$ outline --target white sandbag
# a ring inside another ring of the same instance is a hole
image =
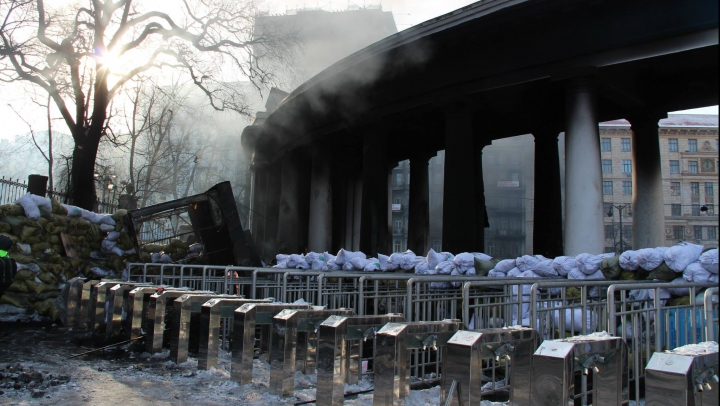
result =
[[[188,249],[188,253],[198,253],[202,251],[203,249],[203,245],[199,243],[195,243],[191,245],[190,245]],[[278,254],[278,256],[282,255],[284,254]]]
[[[427,258],[408,254],[403,257],[403,260],[400,266],[401,269],[407,271],[413,270],[418,263],[425,262]]]
[[[163,252],[163,254],[161,257],[159,262],[162,263],[169,264],[174,262],[170,256],[171,255],[165,254]]]
[[[540,276],[533,271],[531,270],[523,272],[519,275],[519,277],[528,278],[539,278]],[[529,294],[529,289],[527,293]]]
[[[331,259],[327,262],[328,268],[328,270],[334,271],[341,270],[342,268],[342,266],[336,263],[336,257]]]
[[[450,289],[452,286],[450,282],[431,282],[430,285],[430,289],[436,290],[443,289]]]
[[[671,247],[664,252],[664,260],[667,266],[676,272],[683,272],[688,265],[697,261],[701,254],[704,246],[684,242]]]
[[[328,266],[326,262],[325,261],[318,258],[316,258],[312,263],[310,267],[314,270],[328,270]]]
[[[82,215],[83,209],[77,207],[72,205],[63,204],[68,213],[67,216],[70,217],[81,217]]]
[[[616,256],[614,252],[612,253],[605,253],[597,255],[599,257],[602,259],[610,258]]]
[[[707,270],[698,262],[694,262],[687,266],[683,272],[683,277],[686,281],[690,282],[701,283],[706,283],[711,281],[710,278],[713,274],[712,274]]]
[[[455,257],[452,261],[456,267],[465,269],[466,270],[474,265],[474,255],[470,253],[465,252],[457,255]]]
[[[495,265],[494,270],[498,272],[505,273],[505,274],[511,270],[512,269],[516,267],[516,263],[515,259],[505,259],[507,260],[502,260]]]
[[[522,272],[519,268],[515,267],[516,268],[513,268],[509,271],[508,271],[506,275],[509,277],[518,277]]]
[[[451,286],[454,288],[459,288],[461,287],[463,282],[451,282]],[[451,272],[451,276],[457,276],[461,275],[457,268],[456,268]]]
[[[151,254],[151,262],[154,263],[159,263],[161,259],[163,253],[157,252]]]
[[[670,299],[672,296],[671,292],[667,289],[665,288],[661,288],[657,290],[659,295],[659,299],[664,301]],[[656,290],[654,289],[649,289],[648,292],[650,301],[655,299],[655,294]]]
[[[395,270],[400,269],[402,262],[403,264],[405,253],[394,253],[389,256],[388,263],[388,270]]]
[[[100,225],[104,224],[106,225],[115,226],[116,224],[115,220],[108,214],[95,214],[94,212],[94,215],[91,221],[95,224]]]
[[[434,269],[439,263],[448,260],[444,254],[443,253],[439,253],[435,251],[431,248],[427,255],[427,262],[429,267]]]
[[[583,322],[582,323],[583,311],[579,307],[574,309],[565,309],[564,316],[565,331],[572,331],[576,333],[582,332]],[[599,323],[599,316],[590,310],[587,310],[585,315],[586,319],[586,332],[595,332]],[[561,312],[558,310],[553,312],[554,314],[555,327],[562,327],[560,318]]]
[[[26,193],[25,195],[17,199],[15,203],[22,206],[25,213],[25,217],[26,217],[32,220],[38,220],[41,216],[40,210],[35,202],[32,198],[30,193]]]
[[[516,259],[516,266],[519,270],[523,272],[531,270],[541,261],[547,260],[548,259],[541,255],[530,256],[532,255],[524,255]]]
[[[477,275],[475,267],[472,267],[468,269],[467,270],[464,274],[466,276],[475,276]]]
[[[498,271],[495,269],[489,271],[487,276],[493,278],[506,278],[507,276],[507,274],[503,272]]]
[[[322,255],[321,253],[317,253],[312,251],[305,255],[305,260],[312,268],[313,261],[320,258]]]
[[[599,256],[586,253],[582,253],[575,257],[577,265],[577,269],[587,275],[591,275],[598,271],[603,258]]]
[[[380,270],[384,272],[388,270],[388,266],[389,256],[384,255],[382,254],[378,254],[378,258],[377,259],[380,265]]]
[[[30,194],[30,196],[37,206],[43,215],[52,215],[52,204],[50,198]]]
[[[105,254],[107,254],[111,252],[112,248],[113,248],[117,246],[117,241],[115,241],[106,239],[102,241],[101,246],[101,252]]]
[[[568,272],[567,279],[590,280],[600,280],[605,278],[601,270],[596,271],[592,274],[588,275],[576,268]]]
[[[110,270],[101,268],[99,267],[94,267],[90,269],[91,274],[101,278],[110,277],[114,278],[115,276],[114,272]]]
[[[414,273],[417,274],[428,274],[428,270],[430,269],[428,264],[426,261],[422,261],[417,264],[414,269]]]
[[[553,269],[561,276],[567,276],[569,272],[573,269],[577,267],[575,257],[565,256],[558,256],[553,261]]]
[[[20,251],[23,255],[30,255],[32,252],[30,244],[16,243],[16,246]]]
[[[112,241],[116,241],[120,238],[121,234],[120,232],[116,231],[111,231],[113,232],[109,232],[106,238],[108,240]]]
[[[558,277],[558,272],[554,269],[553,265],[553,261],[548,259],[548,260],[541,261],[534,267],[532,271],[540,277]]]
[[[300,254],[292,254],[287,257],[286,264],[287,268],[296,268],[299,263],[304,262],[305,262],[304,256]]]
[[[623,270],[628,271],[635,271],[639,266],[637,258],[637,251],[631,250],[623,252],[620,256],[619,261],[619,265]]]
[[[488,261],[492,260],[492,257],[488,255],[487,254],[474,252],[474,253],[471,254],[476,258],[481,261]]]
[[[443,261],[436,266],[437,273],[443,275],[450,275],[455,268],[454,262],[450,261]]]
[[[359,257],[355,257],[355,258],[350,259],[349,263],[352,264],[353,269],[356,270],[364,270],[367,265],[371,263],[371,259],[363,258]],[[377,261],[377,258],[373,260]]]
[[[336,255],[335,263],[341,266],[353,258],[358,257],[362,258],[366,258],[365,254],[361,252],[356,252],[348,251],[344,249],[340,249],[337,256]]]
[[[670,247],[666,247],[662,246],[664,247],[655,247],[655,249],[659,251],[664,255],[664,254],[669,248]]]
[[[706,270],[714,274],[718,274],[718,249],[716,248],[707,251],[701,254],[699,258],[699,262]]]
[[[297,266],[296,264],[295,269],[301,269],[305,270],[306,269],[310,269],[310,265],[303,259],[302,261],[298,261]]]
[[[644,270],[651,271],[660,266],[664,260],[663,250],[656,248],[647,248],[643,249],[637,250],[636,258],[639,266]]]
[[[667,288],[665,288],[671,295],[679,297],[686,296],[690,295],[690,289],[685,287],[684,288],[678,287],[669,287],[674,284],[676,285],[681,284],[685,284],[689,283],[683,277],[679,277],[669,283]]]
[[[367,263],[363,269],[363,271],[368,272],[379,271],[381,270],[381,266],[380,261],[376,258],[368,258]]]

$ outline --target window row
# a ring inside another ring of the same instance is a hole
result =
[[[718,240],[717,234],[718,228],[717,226],[693,226],[693,236],[695,240],[703,240],[703,232],[705,229],[705,234],[707,235],[706,240]],[[685,226],[677,225],[672,228],[672,239],[684,240],[686,239],[685,234]]]
[[[714,205],[708,204],[702,205],[698,203],[695,203],[689,206],[691,207],[690,214],[692,216],[699,216],[703,213],[706,213],[708,215],[715,215]],[[676,217],[683,216],[683,210],[681,204],[670,204],[670,211],[671,216]]]
[[[681,196],[681,182],[670,182],[670,190],[672,196]],[[699,196],[701,188],[700,187],[700,182],[690,182],[690,192],[692,196]],[[704,182],[704,190],[705,196],[714,196],[714,186],[713,182]]]
[[[715,172],[716,162],[712,159],[702,159],[702,172]],[[701,166],[699,161],[695,160],[690,160],[692,161],[688,161],[688,173],[695,174],[699,173]],[[669,172],[672,174],[680,174],[680,160],[669,160]]]
[[[602,191],[603,195],[613,195],[614,193],[613,181],[602,181]],[[632,195],[632,181],[622,181],[622,195]]]
[[[612,151],[612,147],[611,138],[601,138],[601,151]],[[621,138],[621,151],[626,152],[631,152],[631,138]]]
[[[621,169],[622,173],[631,174],[632,172],[632,160],[626,159],[621,160]],[[612,160],[607,159],[603,159],[601,163],[602,163],[601,170],[602,168],[602,173],[612,173],[613,169]]]

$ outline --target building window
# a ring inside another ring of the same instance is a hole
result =
[[[611,181],[603,181],[602,183],[602,187],[603,195],[612,195],[613,193],[613,182]]]
[[[612,225],[606,225],[604,226],[605,232],[605,239],[613,239],[614,230],[614,226]]]
[[[678,139],[669,139],[669,152],[678,152]]]
[[[631,139],[629,138],[622,138],[621,141],[621,149],[623,152],[627,152],[631,151]]]
[[[706,205],[705,205],[707,209],[707,215],[711,216],[715,214],[714,209],[714,205],[712,204],[708,204]]]
[[[700,204],[696,203],[693,203],[692,206],[692,216],[700,216],[701,211],[700,210]]]
[[[681,194],[681,186],[680,182],[670,182],[671,197],[672,196],[680,196]]]
[[[401,173],[397,173],[396,176],[396,185],[401,186],[403,183],[403,175]]]
[[[691,195],[694,196],[699,196],[699,182],[691,182]]]
[[[403,226],[403,222],[401,221],[395,221],[394,224],[394,228],[396,232],[400,232],[402,230]]]
[[[615,252],[615,248],[611,246],[609,247],[605,247],[605,253],[613,253]]]
[[[682,240],[684,237],[684,226],[673,226],[673,239],[678,239]]]
[[[689,139],[688,142],[688,151],[691,152],[697,152],[697,139]]]
[[[682,211],[681,206],[680,204],[671,204],[671,216],[678,217],[682,215]]]
[[[626,240],[632,240],[632,225],[623,225],[623,239]]]
[[[433,250],[437,251],[435,252],[441,252],[442,250],[442,246],[441,241],[440,239],[437,239],[433,240]]]
[[[604,211],[606,216],[611,217],[614,215],[614,208],[612,203],[604,203]]]
[[[718,227],[716,226],[708,226],[707,229],[707,239],[710,240],[717,240],[717,231]]]
[[[602,173],[612,173],[612,160],[607,160],[603,159],[602,162]]]
[[[713,196],[714,194],[713,182],[705,182],[705,195],[708,196]]]
[[[679,166],[679,161],[677,160],[671,160],[669,161],[670,167],[670,173],[672,174],[676,174],[680,173]]]
[[[632,195],[632,181],[624,181],[622,182],[623,194],[626,195]]]
[[[622,172],[625,173],[632,173],[632,161],[630,160],[624,160],[626,159],[622,160]]]
[[[401,245],[401,241],[399,240],[394,240],[394,252],[402,252]]]
[[[698,173],[698,162],[696,161],[690,161],[689,160],[688,165],[689,172],[694,174]]]
[[[702,231],[703,227],[701,226],[694,226],[694,236],[696,240],[702,240]]]
[[[601,138],[601,151],[611,151],[611,139],[609,138]]]

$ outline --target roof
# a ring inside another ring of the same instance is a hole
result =
[[[669,114],[668,118],[660,120],[659,126],[663,128],[682,127],[690,127],[695,128],[699,127],[718,128],[718,115],[692,114]],[[600,126],[610,126],[629,127],[630,123],[624,119],[619,119],[600,123]]]

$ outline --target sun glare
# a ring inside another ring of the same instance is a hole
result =
[[[114,52],[101,51],[96,53],[96,66],[100,69],[106,69],[112,72],[118,72],[122,70],[124,64],[122,58],[118,54]]]

